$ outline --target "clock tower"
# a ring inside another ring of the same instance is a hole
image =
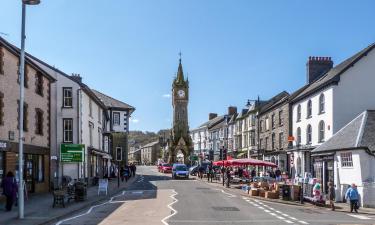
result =
[[[172,86],[172,96],[173,116],[173,120],[172,135],[169,156],[169,162],[173,163],[177,161],[176,155],[180,150],[184,156],[185,163],[189,162],[190,154],[192,150],[192,142],[191,138],[189,134],[188,115],[189,88],[189,83],[188,79],[185,80],[182,67],[181,58],[179,60],[179,64],[176,78],[174,80]]]

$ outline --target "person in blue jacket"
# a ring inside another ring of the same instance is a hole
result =
[[[347,191],[345,196],[347,197],[345,198],[350,200],[350,212],[353,212],[353,208],[355,212],[358,213],[357,208],[358,210],[358,206],[359,194],[356,185],[353,183],[349,189]]]

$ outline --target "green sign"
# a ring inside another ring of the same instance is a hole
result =
[[[85,145],[81,144],[61,144],[60,152],[61,162],[72,163],[79,162],[83,162],[84,160],[84,153]]]
[[[198,156],[194,155],[190,156],[191,161],[198,161]]]

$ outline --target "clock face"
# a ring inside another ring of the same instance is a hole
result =
[[[178,92],[178,96],[181,98],[185,97],[185,93],[184,90],[179,90]]]

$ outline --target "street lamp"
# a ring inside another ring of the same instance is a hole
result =
[[[38,5],[40,2],[40,0],[22,0],[22,13],[21,36],[21,41],[20,64],[19,69],[20,75],[19,73],[20,87],[20,94],[19,127],[19,169],[18,167],[19,173],[19,184],[18,197],[19,215],[19,219],[24,219],[24,201],[23,168],[23,131],[24,123],[23,119],[24,109],[24,78],[25,56],[25,38],[26,40],[25,31],[26,7],[26,5]]]

